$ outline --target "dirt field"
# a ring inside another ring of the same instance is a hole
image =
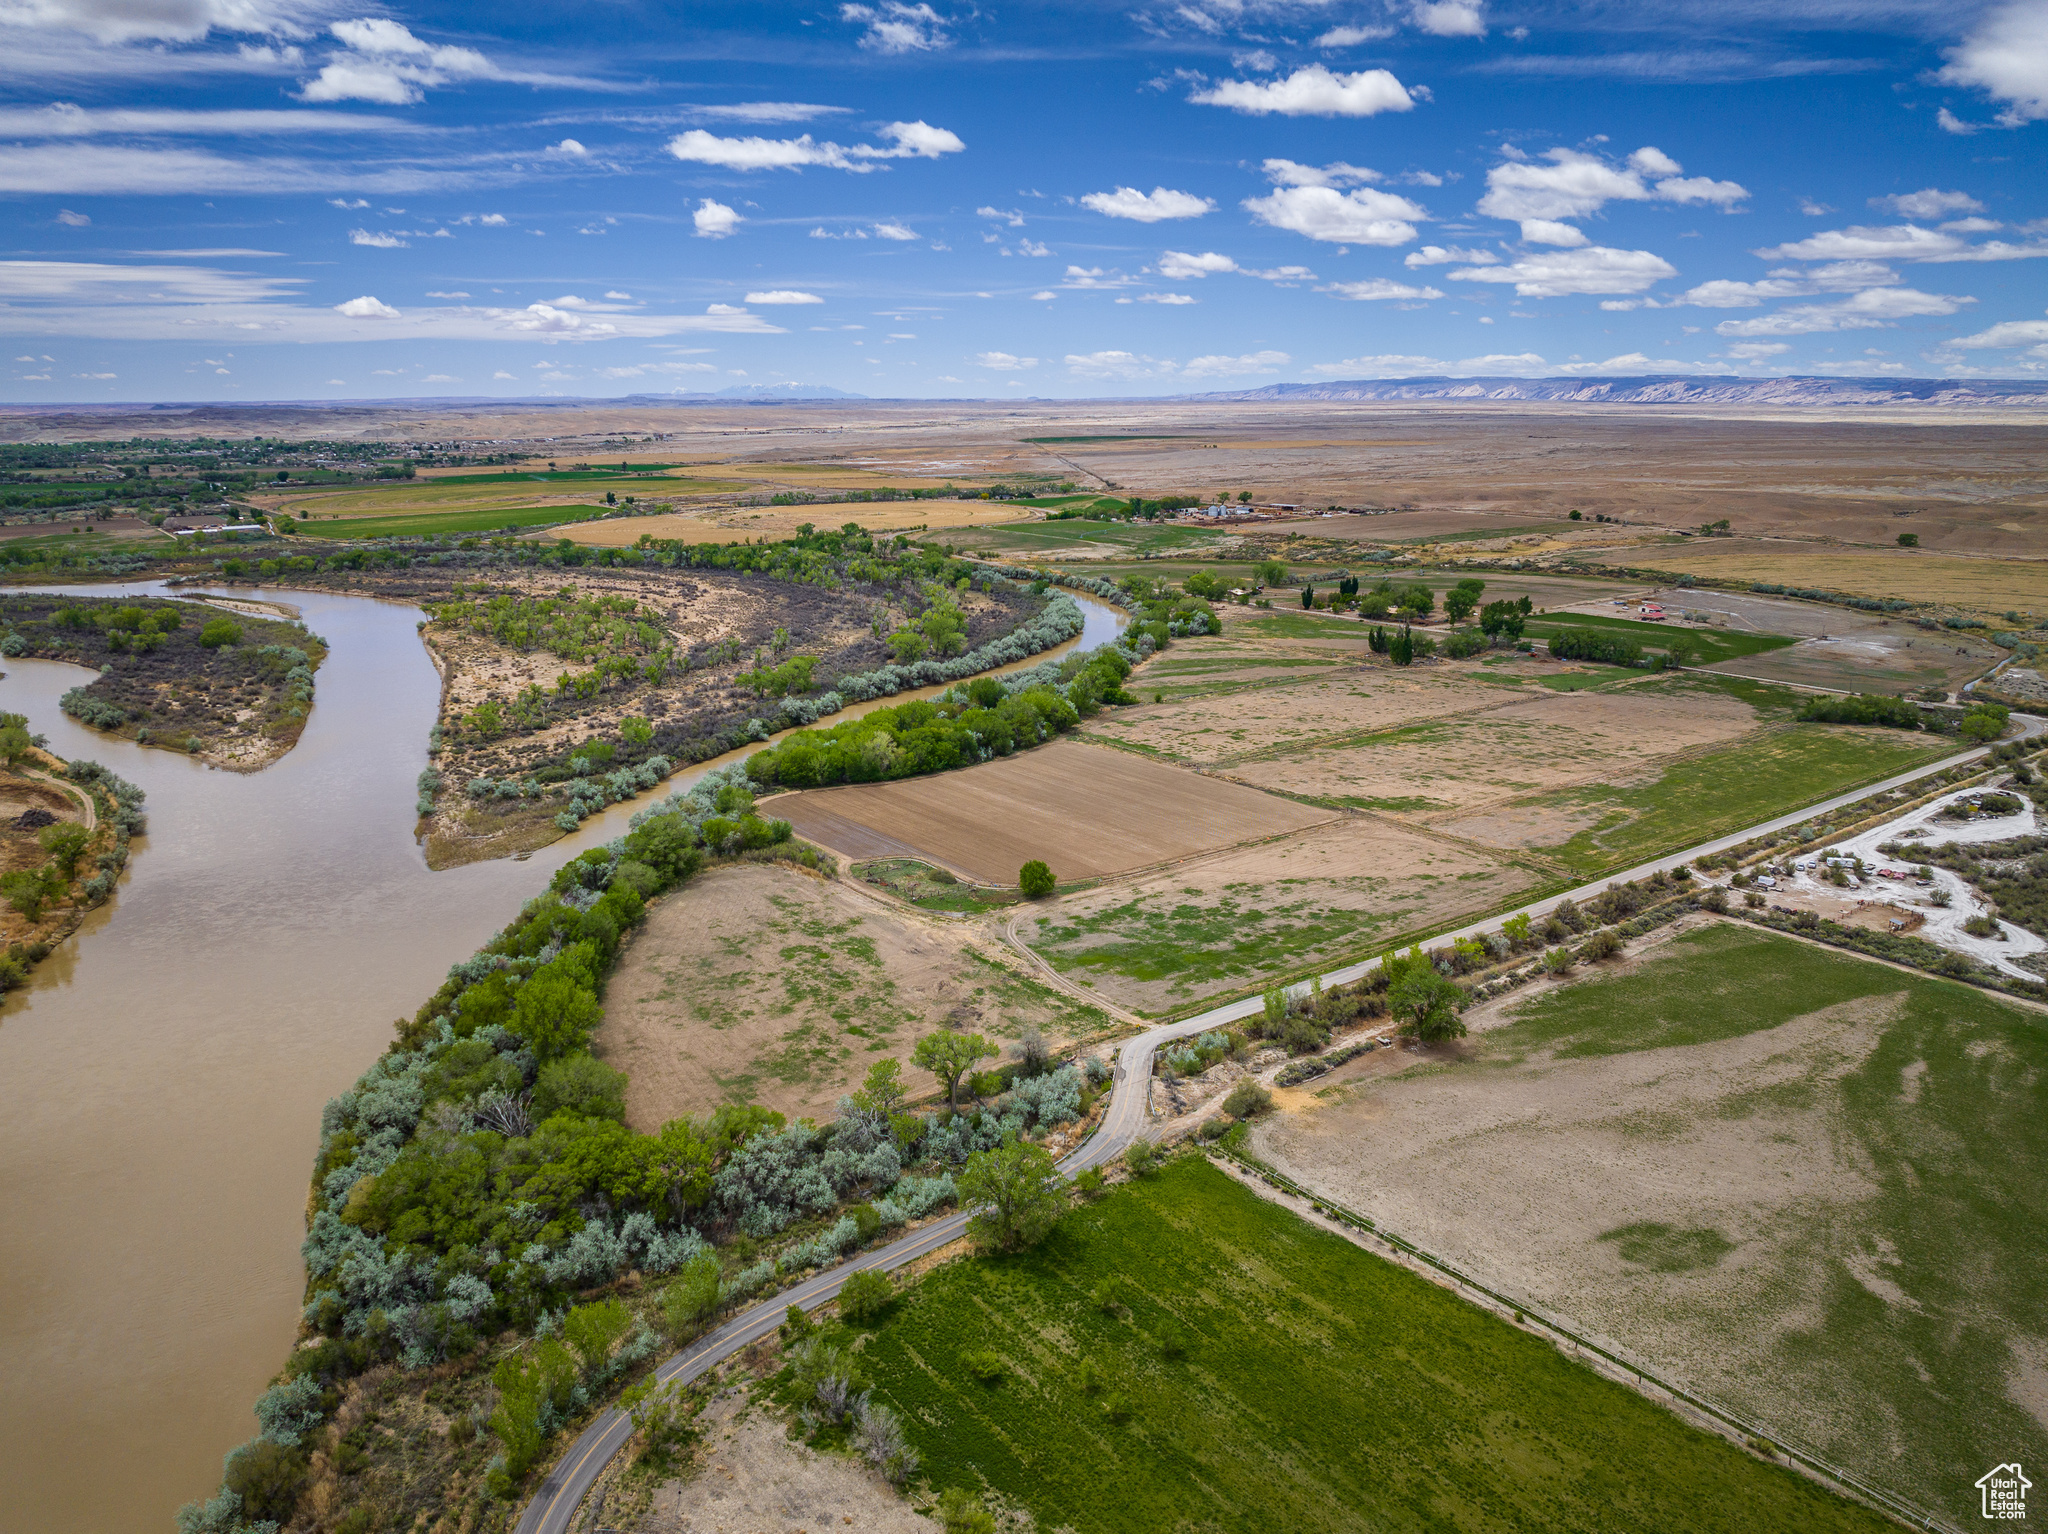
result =
[[[1680,752],[1731,741],[1757,727],[1756,711],[1732,697],[1683,693],[1647,681],[1607,691],[1549,692],[1398,729],[1355,744],[1335,744],[1232,764],[1231,776],[1264,787],[1399,813],[1431,814],[1452,809],[1465,810],[1510,796],[1629,775]]]
[[[1644,939],[1626,961],[1562,988],[1547,983],[1467,1013],[1475,1037],[1394,1077],[1339,1078],[1254,1136],[1254,1149],[1279,1167],[1503,1289],[1608,1338],[1711,1397],[1961,1522],[1978,1466],[2048,1441],[2037,1283],[2009,1266],[2029,1245],[2028,1220],[1971,1170],[1986,1153],[2020,1161],[2000,1182],[2033,1177],[2034,1137],[1991,1150],[2026,1110],[2017,1072],[2038,1049],[2039,1018],[1969,992],[1805,945],[1712,921]],[[1969,1076],[1991,1095],[1937,1101]]]
[[[737,1384],[721,1392],[697,1419],[704,1436],[694,1449],[689,1475],[656,1487],[648,1508],[624,1526],[632,1534],[784,1534],[791,1530],[868,1534],[936,1534],[939,1525],[915,1512],[910,1504],[849,1456],[823,1454],[790,1438],[782,1421],[751,1404],[745,1389]]]
[[[1007,521],[1025,522],[1042,514],[1034,508],[979,500],[908,500],[891,502],[829,503],[781,507],[710,505],[698,509],[584,523],[528,535],[547,539],[564,538],[592,546],[631,547],[641,536],[692,543],[730,542],[748,538],[776,540],[794,536],[799,526],[808,522],[822,528],[838,528],[850,520],[875,533],[925,528],[956,528]]]
[[[633,937],[606,991],[606,1017],[594,1048],[629,1077],[628,1122],[645,1132],[680,1114],[700,1114],[725,1101],[755,1101],[794,1117],[832,1118],[838,1097],[858,1085],[871,1063],[885,1055],[902,1060],[913,1093],[926,1091],[932,1078],[908,1065],[917,1038],[945,1024],[1006,1041],[1034,1022],[1055,1040],[1093,1032],[1108,1020],[1012,969],[998,944],[972,925],[924,915],[862,892],[857,885],[812,877],[783,865],[739,864],[716,868],[656,905]]]
[[[1329,813],[1100,747],[1059,740],[1038,748],[969,768],[901,782],[807,791],[764,801],[764,811],[790,821],[801,835],[850,856],[923,855],[983,884],[1012,884],[1023,862],[1043,858],[1060,879],[1090,878],[1192,855],[1252,838],[1292,831],[1329,819]]]
[[[1204,996],[1266,984],[1271,978],[1391,941],[1397,935],[1499,905],[1536,882],[1536,874],[1488,853],[1367,818],[1347,817],[1276,841],[1225,851],[1175,867],[1021,909],[1017,928],[1033,950],[1061,971],[1119,1005],[1152,1015],[1189,1006]]]
[[[1950,604],[1992,616],[2013,609],[2039,618],[2048,612],[2048,564],[2042,557],[2048,546],[2048,528],[2034,523],[2024,536],[2012,535],[2014,558],[1950,558],[1918,550],[1823,551],[1785,543],[1739,540],[1645,550],[1631,557],[1627,563],[1717,580],[1761,581],[1799,587],[1818,587],[1881,598]]]

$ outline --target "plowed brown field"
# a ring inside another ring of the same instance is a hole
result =
[[[770,813],[792,822],[801,835],[851,856],[918,855],[986,884],[1011,883],[1024,861],[1044,859],[1060,879],[1095,877],[1159,863],[1265,836],[1295,831],[1333,818],[1329,812],[1112,750],[1062,740],[1028,752],[958,771],[891,783],[806,791],[774,798]]]

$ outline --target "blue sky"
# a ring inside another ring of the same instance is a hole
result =
[[[1054,3],[411,5],[374,11],[358,0],[0,0],[0,132],[2,397],[12,401],[614,395],[800,381],[889,397],[1154,395],[1345,377],[1682,373],[2048,377],[2048,5],[2041,0],[1579,0],[1143,0],[1129,7]]]

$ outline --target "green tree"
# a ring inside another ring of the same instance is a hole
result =
[[[85,826],[74,822],[61,822],[44,828],[38,833],[38,843],[51,857],[59,875],[67,883],[73,876],[79,858],[90,841],[92,834]]]
[[[949,1104],[957,1109],[959,1080],[978,1060],[995,1057],[999,1052],[982,1035],[937,1031],[919,1040],[913,1051],[912,1063],[920,1069],[932,1072],[946,1087]]]
[[[901,1111],[905,1095],[901,1077],[901,1064],[891,1057],[875,1062],[869,1069],[861,1087],[852,1096],[856,1106],[886,1118],[892,1118]]]
[[[1400,1031],[1430,1044],[1462,1036],[1468,1031],[1458,1011],[1464,993],[1427,958],[1417,954],[1402,963],[1400,973],[1390,986],[1387,1003]]]
[[[1314,608],[1314,589],[1312,584],[1305,582],[1301,594],[1301,605],[1305,610]]]
[[[531,1105],[533,1118],[539,1123],[557,1112],[568,1112],[580,1117],[606,1119],[623,1123],[625,1118],[624,1096],[628,1077],[586,1053],[579,1052],[548,1063],[540,1069]]]
[[[242,1517],[274,1524],[289,1519],[304,1483],[307,1464],[299,1450],[260,1437],[232,1452],[225,1465],[224,1485],[240,1497]]]
[[[521,988],[507,1029],[530,1043],[541,1060],[551,1060],[582,1048],[604,1017],[598,998],[573,975],[550,966],[537,971]]]
[[[10,723],[0,728],[0,760],[4,760],[7,766],[14,767],[34,748],[29,732],[22,725]]]
[[[1255,565],[1254,570],[1255,577],[1261,586],[1275,586],[1284,585],[1288,578],[1287,566],[1279,560],[1264,560]]]
[[[969,1235],[985,1249],[1016,1251],[1038,1244],[1049,1233],[1065,1206],[1062,1179],[1049,1153],[1039,1146],[1013,1140],[995,1149],[971,1155],[956,1180],[962,1206],[973,1211],[968,1222]]]
[[[1902,547],[1917,547],[1919,543],[1919,536],[1915,533],[1902,533],[1897,536],[1897,544]]]
[[[721,1297],[721,1277],[719,1260],[709,1249],[702,1251],[683,1267],[664,1293],[662,1299],[663,1318],[671,1335],[679,1340],[686,1336],[699,1324],[717,1311]]]
[[[1123,1158],[1129,1171],[1136,1176],[1146,1176],[1156,1167],[1159,1158],[1156,1145],[1150,1140],[1141,1138],[1133,1142],[1126,1150]]]
[[[216,650],[238,644],[244,635],[241,626],[228,617],[214,618],[203,626],[198,640],[203,647]]]
[[[1021,892],[1026,898],[1036,899],[1048,897],[1056,891],[1056,878],[1045,861],[1033,859],[1020,867],[1018,883]]]
[[[563,1322],[563,1336],[582,1361],[585,1378],[593,1381],[603,1376],[607,1370],[612,1349],[632,1324],[632,1314],[620,1300],[612,1299],[577,1307],[569,1311]]]
[[[654,731],[651,721],[639,716],[628,716],[620,721],[620,735],[628,742],[635,745],[644,745],[652,742]]]
[[[857,1324],[864,1323],[878,1317],[895,1299],[895,1288],[886,1275],[874,1269],[862,1269],[848,1276],[840,1290],[839,1309],[842,1317]]]
[[[1253,1079],[1248,1077],[1239,1081],[1225,1100],[1222,1110],[1233,1119],[1244,1120],[1270,1112],[1274,1105],[1272,1094]]]
[[[505,1461],[501,1475],[493,1478],[493,1493],[501,1496],[510,1491],[537,1460],[547,1440],[541,1428],[542,1405],[549,1405],[557,1416],[568,1411],[576,1381],[575,1361],[566,1347],[554,1339],[538,1340],[531,1350],[506,1356],[494,1369],[492,1379],[500,1394],[499,1406],[490,1419],[490,1427],[503,1444]]]
[[[1454,623],[1462,623],[1466,621],[1478,605],[1480,596],[1484,589],[1484,583],[1476,580],[1464,580],[1446,594],[1444,604],[1446,615]]]
[[[32,923],[40,920],[44,906],[63,889],[62,881],[58,880],[53,869],[45,867],[37,870],[18,870],[0,876],[0,898],[5,898],[12,907]]]

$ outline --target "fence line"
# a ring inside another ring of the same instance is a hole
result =
[[[1958,1526],[1920,1506],[1870,1483],[1866,1479],[1671,1381],[1650,1368],[1597,1343],[1528,1302],[1505,1295],[1450,1262],[1391,1231],[1371,1219],[1301,1185],[1265,1163],[1213,1143],[1205,1148],[1210,1155],[1232,1162],[1247,1175],[1308,1202],[1318,1213],[1371,1235],[1465,1287],[1521,1315],[1533,1318],[1546,1330],[1632,1374],[1742,1434],[1746,1439],[1769,1442],[1786,1456],[1866,1502],[1916,1528],[1962,1534]]]

